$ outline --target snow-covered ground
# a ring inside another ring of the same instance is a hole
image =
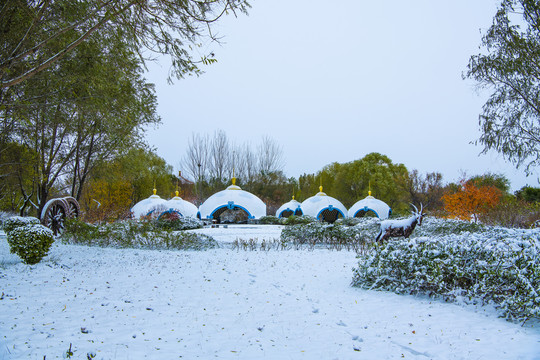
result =
[[[353,252],[318,250],[251,252],[231,250],[230,246],[203,252],[94,248],[82,246],[55,244],[42,263],[32,266],[24,265],[9,249],[4,237],[0,238],[0,359],[53,359],[65,357],[70,345],[75,359],[87,359],[87,353],[93,354],[98,359],[349,359],[540,359],[540,328],[510,323],[498,318],[492,308],[455,305],[421,297],[401,296],[390,293],[363,290],[351,287],[352,269],[358,263]],[[246,240],[279,237],[279,227],[230,227],[203,231],[228,244],[237,238]]]

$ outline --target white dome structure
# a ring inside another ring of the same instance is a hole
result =
[[[205,202],[200,205],[198,217],[202,219],[214,219],[219,220],[221,214],[228,210],[243,210],[247,215],[249,219],[257,219],[266,216],[266,204],[256,196],[246,191],[235,185],[236,179],[232,178],[232,185],[221,191],[210,196]]]
[[[292,200],[284,204],[276,211],[276,215],[275,216],[279,218],[283,218],[288,217],[292,215],[299,216],[303,215],[303,212],[301,207],[301,203],[294,199],[294,195]]]
[[[378,218],[383,219],[387,219],[391,213],[391,209],[386,203],[371,196],[371,191],[369,191],[369,195],[365,198],[357,202],[349,209],[348,214],[349,217],[363,217],[366,213],[370,211],[374,213]]]
[[[179,191],[176,191],[175,197],[169,200],[164,204],[167,209],[160,214],[160,217],[166,214],[170,214],[175,213],[183,217],[191,217],[195,218],[198,212],[198,208],[192,203],[182,199],[179,195]]]
[[[142,200],[133,206],[131,210],[132,214],[135,219],[139,219],[140,217],[157,215],[162,213],[166,209],[166,205],[167,201],[159,197],[156,193],[156,189],[153,189],[153,195],[146,199]]]
[[[338,200],[325,194],[322,190],[322,186],[320,186],[320,192],[302,202],[301,207],[304,215],[312,216],[322,221],[333,222],[341,217],[346,217],[348,213],[344,205]]]

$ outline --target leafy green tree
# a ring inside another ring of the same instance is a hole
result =
[[[299,179],[302,200],[316,194],[321,183],[325,193],[338,199],[349,209],[355,202],[366,197],[371,188],[373,196],[387,203],[397,213],[406,211],[408,207],[408,195],[405,182],[408,176],[407,168],[401,164],[394,164],[387,156],[377,153],[370,153],[361,159],[342,164],[336,162],[326,166],[317,174],[303,174]]]
[[[397,213],[407,210],[409,208],[408,201],[408,197],[405,186],[405,182],[408,176],[408,172],[406,168],[403,164],[394,164],[387,156],[377,153],[370,153],[363,158],[343,165],[341,170],[336,177],[336,187],[335,197],[342,200],[346,207],[350,207],[357,201],[367,196],[370,189],[375,197],[385,202]]]
[[[34,189],[22,189],[22,192],[36,192],[39,217],[53,187],[61,184],[65,186],[61,193],[70,193],[79,200],[85,180],[93,167],[98,162],[112,158],[140,141],[142,130],[145,125],[158,123],[159,119],[155,114],[156,102],[153,87],[143,79],[139,57],[123,45],[122,39],[116,32],[106,37],[94,36],[58,62],[58,66],[39,73],[18,86],[19,90],[17,104],[11,107],[8,116],[15,119],[17,127],[12,137],[37,154],[32,165],[35,170]]]
[[[503,0],[494,18],[492,25],[482,39],[482,45],[488,52],[470,57],[466,76],[476,81],[480,87],[489,89],[492,93],[488,100],[484,105],[479,121],[482,132],[478,142],[484,146],[483,152],[493,149],[503,154],[505,158],[514,163],[517,167],[524,166],[526,172],[530,172],[536,166],[540,165],[540,3],[535,0]]]
[[[516,197],[520,200],[522,200],[531,203],[540,203],[540,188],[527,186],[524,186],[519,190],[515,193]]]
[[[488,173],[471,177],[468,181],[472,182],[475,186],[479,187],[486,186],[491,186],[495,187],[500,190],[502,194],[508,194],[510,187],[510,182],[508,178],[501,174],[496,174],[488,172]]]
[[[131,149],[124,154],[112,160],[105,161],[97,165],[91,173],[89,181],[85,185],[81,202],[85,210],[96,209],[98,203],[102,205],[109,204],[125,204],[126,209],[115,208],[112,216],[119,216],[116,214],[125,214],[135,203],[152,195],[152,189],[156,189],[159,196],[165,199],[170,199],[173,195],[177,184],[172,167],[152,150],[137,147]]]
[[[203,55],[201,60],[193,60],[192,49],[199,47],[201,39],[206,38],[216,40],[211,25],[227,12],[245,12],[249,6],[245,0],[158,0],[150,1],[128,0],[83,1],[61,0],[26,1],[20,0],[4,1],[0,7],[0,31],[4,37],[0,49],[0,89],[6,89],[17,85],[43,71],[51,68],[94,35],[106,33],[112,30],[124,32],[122,37],[131,50],[141,54],[145,51],[150,53],[166,54],[170,56],[172,61],[171,73],[178,77],[199,72],[198,63],[208,63],[214,61],[211,54]]]
[[[36,154],[26,147],[20,144],[12,142],[8,144],[0,154],[0,209],[14,212],[18,212],[21,216],[27,213],[29,205],[36,202],[35,186],[36,176],[35,177],[36,170],[33,165],[35,162]]]

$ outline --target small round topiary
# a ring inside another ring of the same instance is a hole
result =
[[[14,216],[5,220],[3,224],[3,230],[4,230],[6,234],[18,227],[34,224],[40,224],[40,220],[34,217],[28,217]]]
[[[52,231],[46,227],[40,224],[30,224],[28,225],[16,227],[7,233],[7,240],[10,246],[10,252],[16,254],[21,258],[24,263],[31,265],[39,263],[47,254],[54,241],[54,236]]]

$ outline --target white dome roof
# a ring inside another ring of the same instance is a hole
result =
[[[212,195],[199,207],[200,219],[212,219],[215,211],[221,208],[226,207],[230,209],[236,208],[240,208],[247,212],[249,219],[256,219],[266,215],[266,204],[256,196],[246,191],[235,185],[231,185],[226,189]]]
[[[321,220],[321,213],[325,210],[336,210],[344,217],[346,217],[348,213],[344,205],[338,200],[325,194],[322,190],[321,186],[321,191],[314,196],[307,199],[301,203],[301,207],[304,215],[311,216]]]
[[[156,213],[158,213],[154,215],[159,215],[166,209],[166,205],[167,201],[163,199],[156,195],[154,189],[154,194],[149,197],[149,198],[142,200],[133,206],[131,210],[135,219],[138,219],[143,216],[153,215]]]
[[[365,198],[357,202],[349,209],[348,213],[349,217],[355,217],[359,211],[371,211],[375,213],[380,219],[385,219],[390,216],[391,210],[389,206],[384,202],[373,197],[370,195]]]
[[[168,212],[174,212],[178,213],[184,217],[191,217],[195,218],[197,216],[198,208],[193,204],[179,197],[177,191],[176,196],[166,202],[165,205],[167,207],[166,211],[161,213]]]
[[[285,211],[290,211],[295,215],[302,215],[303,213],[301,206],[301,203],[294,199],[292,199],[292,200],[282,205],[276,212],[276,217],[281,217],[282,213]],[[300,214],[296,214],[299,210]]]

